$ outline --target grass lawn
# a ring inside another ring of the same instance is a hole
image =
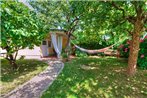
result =
[[[48,65],[48,64],[41,61],[35,60],[21,60],[17,61],[18,66],[19,64],[19,69],[17,71],[13,71],[11,66],[8,62],[7,60],[1,59],[1,82],[0,80],[1,84],[1,94],[5,94],[9,92],[15,88],[19,85],[24,84],[22,83],[26,82],[33,77],[45,69]]]
[[[77,58],[69,62],[65,63],[65,66],[62,72],[49,88],[43,93],[42,98],[147,98],[147,70],[138,70],[137,74],[133,77],[127,77],[125,70],[127,65],[127,61],[123,59],[120,59],[108,57],[106,58]]]

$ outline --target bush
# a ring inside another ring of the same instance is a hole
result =
[[[21,60],[25,59],[25,55],[23,55],[18,59]]]
[[[129,48],[130,44],[130,40],[126,40],[118,47],[120,54],[120,56],[123,57],[128,58],[129,57],[129,53],[130,49],[129,50],[130,46]]]
[[[87,57],[89,55],[87,53],[77,50],[76,49],[75,54],[77,57]]]
[[[62,58],[65,59],[63,58],[68,58],[68,55],[66,53],[62,53]]]
[[[147,69],[147,57],[142,58],[138,59],[138,66],[142,69]]]
[[[100,45],[99,42],[95,41],[97,42],[91,41],[89,42],[82,42],[78,44],[79,46],[87,49],[99,49],[109,46],[109,44],[105,42],[102,42]]]
[[[140,52],[139,50],[137,65],[141,68],[143,69],[147,69],[147,37],[144,38],[146,39],[140,39]],[[123,57],[128,58],[129,57],[130,45],[130,40],[125,40],[118,48],[120,52],[120,56]]]

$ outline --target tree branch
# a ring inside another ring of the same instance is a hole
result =
[[[112,6],[117,9],[121,11],[122,11],[123,15],[124,19],[125,17],[125,10],[119,6],[115,3],[114,2],[113,0],[112,2]]]
[[[129,16],[125,18],[131,23],[134,24],[136,20],[137,19],[133,16]]]
[[[14,58],[15,61],[18,54],[18,51],[16,51]]]
[[[128,30],[125,30],[132,36],[133,36],[133,32]]]
[[[142,17],[144,24],[147,22],[147,12],[144,12],[142,16]]]
[[[142,11],[143,13],[142,6],[139,2],[135,1],[130,2],[134,5],[135,10],[137,14],[137,16],[140,16],[140,19],[143,14]]]
[[[74,20],[72,21],[70,25],[74,24],[77,20],[78,20],[80,19],[76,16]]]
[[[10,59],[7,53],[5,58],[9,61],[10,61]]]
[[[71,33],[75,31],[74,30],[78,23],[78,20],[76,20],[75,23],[75,25],[71,28],[69,32]]]
[[[118,10],[122,11],[123,14],[123,18],[127,20],[131,23],[134,24],[135,22],[135,17],[133,16],[125,16],[125,10],[121,7],[115,3],[114,2],[113,0],[112,2],[112,6]]]
[[[143,28],[145,29],[143,30],[147,32],[147,28]]]

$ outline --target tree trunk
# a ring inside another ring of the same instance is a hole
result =
[[[140,37],[142,29],[142,27],[141,20],[137,19],[134,25],[134,32],[133,32],[131,44],[130,49],[129,57],[128,62],[128,66],[127,71],[128,75],[132,76],[133,75],[135,74],[136,70],[138,56],[139,48],[140,41]]]
[[[18,52],[17,50],[14,58],[13,53],[10,53],[10,48],[11,47],[7,46],[5,48],[7,52],[6,58],[9,62],[11,66],[12,64],[13,69],[17,69],[18,67],[16,63],[16,59]]]
[[[9,63],[12,65],[13,69],[17,69],[18,67],[16,63],[16,61],[11,53],[9,56],[10,60],[9,58]]]
[[[71,36],[69,32],[68,37],[65,50],[66,53],[68,58],[69,58],[70,52],[70,44]]]
[[[134,75],[136,71],[137,61],[138,57],[139,45],[139,38],[140,38],[139,34],[134,33],[133,36],[130,48],[130,50],[128,62],[128,70],[127,68],[128,75]]]
[[[12,61],[9,61],[12,66],[14,70],[18,68],[17,64],[16,64],[15,60],[10,60]]]
[[[12,64],[12,66],[14,70],[18,68],[17,63],[16,65],[16,60],[13,56],[12,54],[7,54],[6,58],[9,62],[11,66]]]

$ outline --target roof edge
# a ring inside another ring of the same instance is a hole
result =
[[[62,29],[50,29],[50,31],[56,31],[67,32],[66,30]]]

